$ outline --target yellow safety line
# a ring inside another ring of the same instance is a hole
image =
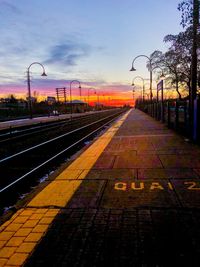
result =
[[[30,201],[26,207],[19,210],[6,222],[0,227],[0,266],[22,266],[35,247],[47,231],[50,225],[62,207],[65,207],[88,173],[99,157],[119,128],[125,120],[130,112],[130,111],[124,115],[109,129],[100,137],[68,167],[60,174],[59,174],[55,180],[48,185]]]

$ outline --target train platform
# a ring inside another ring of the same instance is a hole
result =
[[[164,125],[138,110],[132,109],[120,118],[79,155],[42,190],[0,227],[0,266],[102,266],[150,266],[154,267],[173,266],[200,266],[200,238],[200,148],[168,129]]]

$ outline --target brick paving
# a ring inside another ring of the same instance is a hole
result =
[[[145,114],[137,110],[132,110],[124,122],[112,138],[96,161],[93,159],[87,166],[87,161],[99,151],[91,150],[83,163],[78,159],[77,163],[72,164],[71,171],[65,171],[56,179],[64,184],[81,181],[79,186],[74,192],[67,204],[56,208],[58,213],[54,218],[42,240],[35,245],[35,250],[26,262],[25,266],[134,266],[138,267],[187,266],[200,266],[200,182],[200,148],[193,144],[186,142],[183,137],[176,134],[159,122],[155,121]],[[40,232],[44,233],[46,229],[41,226],[47,224],[46,217],[39,218],[35,215],[27,225],[22,226],[27,229],[31,228],[31,233],[21,233],[19,237],[23,239],[23,234],[28,235]],[[26,245],[21,244],[17,251],[22,256],[30,251],[33,241],[29,240]],[[24,242],[20,239],[14,240],[3,232],[2,241],[17,243]],[[11,250],[6,249],[7,258],[17,253]],[[27,223],[18,220],[12,227],[19,228],[18,223]],[[0,258],[0,267],[5,265],[4,258]],[[57,207],[52,206],[45,207],[53,210]],[[35,225],[36,220],[40,220],[40,225]],[[37,208],[32,201],[32,209]],[[12,229],[8,229],[8,233],[12,233]],[[92,164],[91,170],[87,167]],[[45,208],[40,205],[40,209]]]
[[[118,209],[88,208],[72,209],[68,208],[61,211],[48,233],[44,238],[26,266],[119,266],[199,266],[199,254],[200,246],[199,242],[200,234],[199,222],[200,218],[200,210],[174,209],[170,208],[164,209],[146,209],[142,208],[128,209]]]
[[[200,148],[185,141],[183,137],[179,136],[159,122],[155,121],[138,110],[133,110],[121,126],[90,171],[65,208],[60,211],[50,229],[25,266],[143,266],[200,266],[199,254],[200,250],[200,171]]]

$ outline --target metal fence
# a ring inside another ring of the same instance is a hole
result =
[[[192,123],[191,122],[190,113],[190,109],[189,100],[166,100],[162,102],[161,101],[155,102],[157,101],[151,103],[148,101],[136,100],[136,108],[137,108],[148,114],[157,120],[165,123],[168,127],[173,129],[196,142],[200,143],[200,99],[194,101],[194,107]]]

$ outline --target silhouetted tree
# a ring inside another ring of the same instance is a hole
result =
[[[10,98],[9,102],[13,104],[16,103],[17,103],[17,101],[16,97],[12,94],[8,97]]]
[[[181,19],[182,17],[181,21],[181,25],[183,26],[184,29],[187,26],[191,26],[193,22],[193,0],[185,0],[180,3],[179,2],[178,9],[178,10],[182,12]]]
[[[184,0],[178,5],[178,9],[182,12],[182,17],[181,24],[183,28],[187,27],[191,27],[191,31],[192,33],[191,37],[192,43],[191,64],[191,80],[190,99],[190,103],[191,109],[190,107],[191,113],[193,109],[192,104],[193,106],[193,101],[196,97],[197,86],[197,82],[198,62],[198,58],[197,51],[200,46],[198,41],[199,17],[200,13],[199,12],[199,0]]]

